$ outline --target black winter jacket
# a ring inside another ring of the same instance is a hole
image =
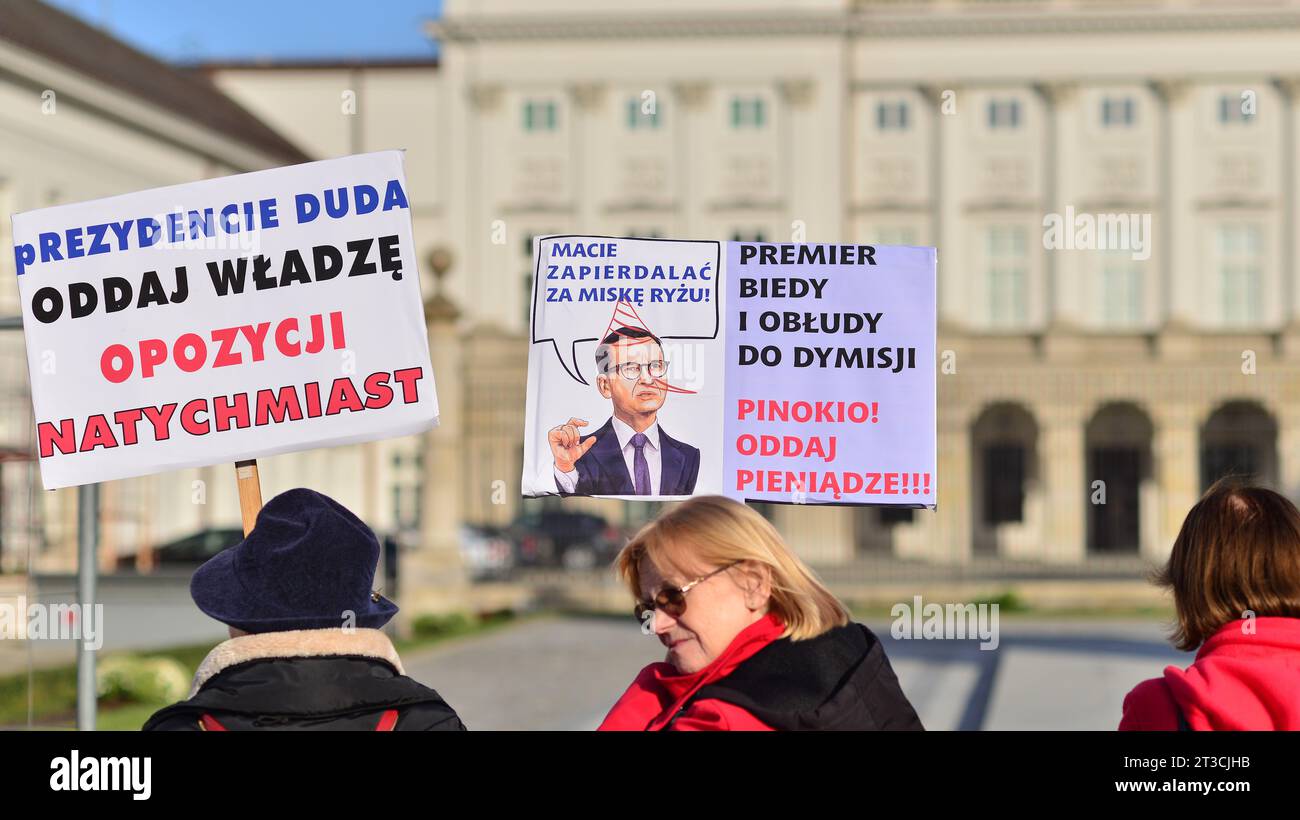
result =
[[[379,630],[359,629],[349,632],[337,629],[255,634],[232,639],[217,646],[199,667],[189,699],[157,711],[142,728],[146,731],[202,730],[201,717],[207,713],[225,730],[376,730],[384,711],[392,709],[398,713],[394,731],[465,730],[457,714],[435,691],[402,674],[400,661],[388,638]]]
[[[878,637],[865,626],[851,622],[811,639],[795,641],[783,637],[764,647],[722,679],[702,687],[690,700],[715,699],[738,705],[776,730],[924,730],[918,716],[902,691]]]

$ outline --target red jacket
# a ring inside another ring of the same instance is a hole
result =
[[[659,730],[667,724],[686,701],[702,686],[720,680],[732,672],[738,665],[781,636],[785,625],[775,614],[769,614],[740,632],[723,652],[706,667],[692,674],[681,675],[667,662],[654,663],[645,667],[613,707],[598,730]],[[772,730],[742,707],[721,700],[702,698],[692,704],[670,725],[669,730]]]
[[[1185,670],[1172,666],[1165,668],[1164,677],[1146,680],[1134,688],[1124,700],[1120,730],[1176,731],[1180,711],[1192,730],[1300,730],[1300,618],[1280,617],[1255,617],[1252,632],[1244,632],[1248,620],[1236,620],[1222,627],[1201,646],[1192,665]]]

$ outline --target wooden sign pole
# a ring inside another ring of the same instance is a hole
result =
[[[252,531],[258,514],[263,505],[257,463],[255,459],[237,461],[235,464],[244,535],[246,536]]]

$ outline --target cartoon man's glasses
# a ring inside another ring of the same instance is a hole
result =
[[[647,371],[652,378],[659,379],[666,375],[669,363],[663,359],[651,361],[647,363],[625,362],[607,370],[606,372],[617,372],[624,380],[635,381],[641,379],[643,371]]]

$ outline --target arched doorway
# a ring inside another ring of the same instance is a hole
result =
[[[981,413],[972,428],[972,508],[974,517],[972,550],[975,555],[997,555],[1005,529],[1026,523],[1026,500],[1032,486],[1037,484],[1039,477],[1037,450],[1038,426],[1027,408],[1013,403],[999,403],[990,406]]]
[[[1256,402],[1243,400],[1225,403],[1212,413],[1200,430],[1200,475],[1202,491],[1224,476],[1238,476],[1252,482],[1276,488],[1278,479],[1277,438],[1277,423],[1270,413]]]
[[[1090,553],[1138,553],[1141,542],[1142,504],[1143,490],[1152,480],[1152,454],[1153,425],[1145,413],[1133,404],[1109,404],[1098,410],[1087,426],[1085,436],[1086,458],[1086,490],[1089,495],[1087,543]]]

